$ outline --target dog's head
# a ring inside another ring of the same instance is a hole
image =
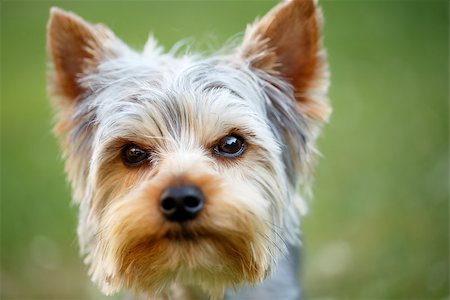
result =
[[[141,54],[132,50],[103,25],[91,25],[74,14],[52,8],[48,29],[48,49],[52,63],[49,87],[57,114],[55,132],[61,142],[66,158],[66,170],[73,189],[73,200],[80,205],[79,240],[93,279],[106,294],[125,288],[150,294],[161,293],[175,282],[191,285],[198,285],[211,294],[220,296],[226,286],[238,286],[243,283],[257,283],[264,279],[288,242],[295,242],[298,234],[299,216],[304,205],[297,192],[307,182],[314,159],[314,143],[321,125],[327,119],[330,110],[324,98],[328,83],[327,67],[320,39],[321,14],[314,1],[295,0],[281,3],[261,19],[248,27],[241,44],[229,53],[205,58],[187,55],[174,56],[163,52],[152,37]]]

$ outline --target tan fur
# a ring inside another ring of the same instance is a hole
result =
[[[138,291],[143,289],[156,290],[164,290],[165,283],[185,277],[183,281],[201,278],[204,284],[202,288],[213,294],[221,294],[223,282],[232,285],[237,285],[244,279],[248,282],[256,283],[261,281],[269,271],[262,261],[255,261],[256,257],[264,257],[264,249],[258,249],[259,240],[270,233],[264,231],[266,225],[257,217],[241,206],[232,203],[227,199],[235,199],[233,195],[227,192],[230,187],[223,186],[223,181],[217,175],[209,173],[210,168],[203,166],[197,161],[196,173],[181,169],[169,161],[159,167],[162,171],[149,180],[141,183],[138,189],[108,205],[103,211],[100,222],[103,229],[100,238],[102,244],[98,258],[104,257],[105,261],[97,264],[100,269],[106,265],[116,266],[109,270],[109,286],[103,291],[110,292],[122,287],[134,289]],[[195,222],[181,227],[177,224],[167,223],[159,212],[159,196],[165,187],[183,183],[201,187],[207,200],[204,209]],[[92,271],[102,274],[102,270],[97,269]],[[220,286],[216,286],[215,280],[221,282]]]

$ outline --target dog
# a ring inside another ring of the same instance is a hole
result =
[[[47,48],[50,60],[48,87],[55,113],[54,131],[61,145],[67,177],[72,186],[73,200],[79,207],[78,239],[92,281],[107,295],[124,290],[139,298],[197,299],[201,298],[266,299],[298,299],[300,295],[298,278],[299,220],[306,211],[305,199],[309,197],[312,171],[318,157],[315,142],[331,111],[327,98],[329,75],[325,51],[321,39],[322,14],[316,0],[291,0],[279,3],[263,17],[247,27],[239,44],[206,57],[200,55],[165,53],[151,35],[141,53],[131,49],[103,24],[91,24],[74,14],[58,8],[51,8],[47,31]]]

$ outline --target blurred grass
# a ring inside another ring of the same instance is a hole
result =
[[[315,197],[310,206],[310,213],[303,221],[304,243],[303,285],[307,298],[402,299],[443,299],[449,296],[449,212],[448,49],[449,3],[445,1],[322,1],[325,15],[325,40],[332,70],[332,84],[330,94],[335,112],[320,141],[320,148],[324,156],[318,167],[315,188]],[[78,253],[75,231],[77,210],[69,205],[70,192],[63,175],[63,167],[51,130],[51,113],[45,91],[45,29],[49,7],[55,4],[79,14],[88,20],[107,24],[125,41],[138,48],[142,47],[150,30],[167,49],[178,40],[190,36],[219,45],[232,35],[243,30],[246,24],[272,7],[274,1],[162,1],[144,2],[96,1],[92,2],[78,1],[61,2],[1,1],[1,7],[1,247],[1,299],[101,299],[98,291],[90,284]]]

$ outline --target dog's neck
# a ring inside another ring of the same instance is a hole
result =
[[[236,292],[230,290],[226,292],[225,299],[228,300],[269,300],[274,299],[297,300],[301,299],[301,291],[299,279],[300,259],[300,246],[288,246],[288,254],[278,262],[270,277],[260,284],[255,286],[247,286]]]
[[[143,295],[135,295],[131,293],[127,293],[124,300],[171,300],[208,300],[211,298],[199,288],[191,286],[183,286],[178,284],[172,286],[169,291],[157,297],[150,297]]]

